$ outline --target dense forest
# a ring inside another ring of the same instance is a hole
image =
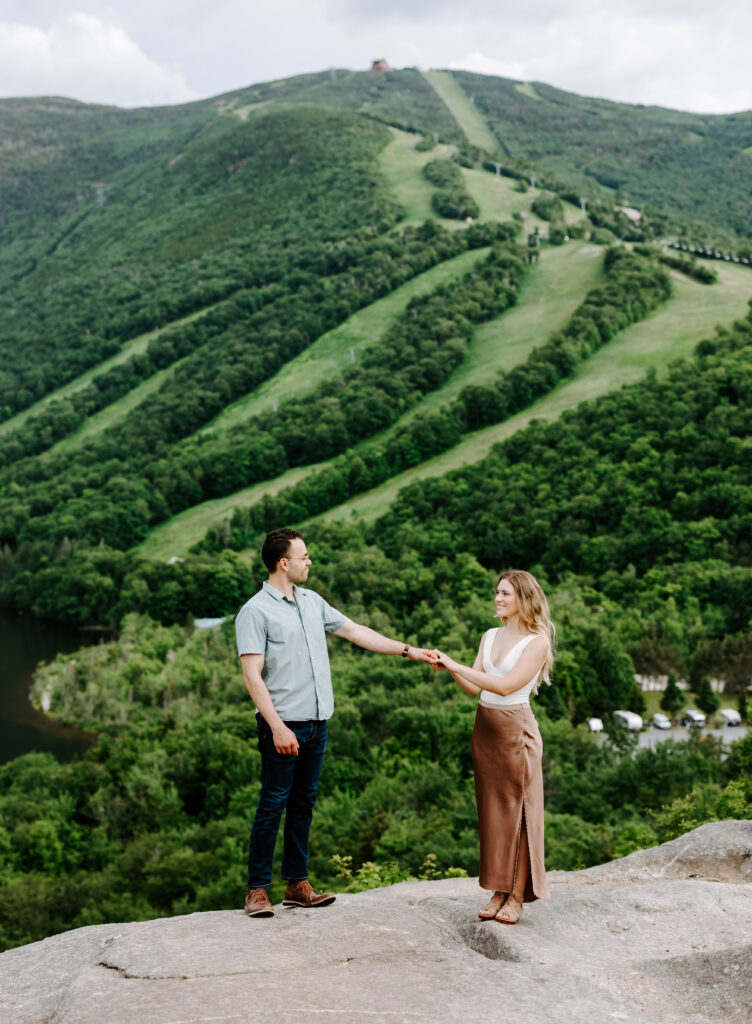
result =
[[[684,679],[683,704],[706,695],[711,677],[725,682],[724,700],[745,710],[752,662],[752,484],[749,458],[752,312],[739,320],[740,296],[752,296],[752,270],[724,268],[748,244],[738,147],[749,145],[747,116],[714,118],[587,100],[544,87],[454,73],[499,141],[494,151],[480,151],[425,75],[409,70],[376,76],[337,70],[269,83],[177,108],[127,112],[55,99],[1,101],[0,125],[15,144],[0,147],[0,290],[6,311],[0,345],[0,604],[103,632],[104,641],[38,669],[31,698],[50,715],[98,734],[87,754],[66,764],[33,752],[0,767],[0,946],[8,947],[79,925],[238,906],[259,772],[253,717],[235,657],[231,618],[265,576],[257,552],[266,529],[302,525],[315,563],[310,585],[349,616],[390,635],[472,659],[481,633],[493,623],[492,591],[498,571],[513,565],[533,570],[550,596],[559,639],[553,677],[535,702],[545,745],[547,866],[575,870],[675,836],[707,819],[752,816],[752,741],[726,745],[708,736],[638,750],[612,719],[615,708],[647,709],[635,672]],[[339,890],[478,871],[469,743],[474,705],[445,675],[330,641],[336,702],[313,839],[312,878]],[[586,377],[596,359],[623,359],[624,339],[658,323],[680,332],[709,295],[713,309],[737,311],[682,358],[537,420],[541,404]],[[450,472],[420,475],[377,514],[327,521],[327,514],[462,446],[472,454]],[[135,550],[157,528],[220,500],[235,501],[204,521],[198,545],[167,561]],[[264,410],[245,402],[297,366],[298,389]],[[662,244],[668,233],[711,246],[719,266]],[[491,448],[480,439],[522,413],[531,421]],[[534,292],[547,265],[566,280],[557,298]],[[323,338],[334,351],[324,376],[305,376]],[[332,342],[361,316],[362,344]],[[603,716],[610,736],[597,743],[583,723]],[[196,629],[194,616],[228,617],[218,629]],[[625,211],[626,191],[643,212]]]

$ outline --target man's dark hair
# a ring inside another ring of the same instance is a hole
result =
[[[274,572],[280,559],[284,557],[289,553],[291,541],[296,538],[304,539],[303,534],[298,531],[287,528],[282,528],[270,532],[267,536],[262,547],[262,559],[270,574]]]

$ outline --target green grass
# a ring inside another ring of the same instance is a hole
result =
[[[431,207],[431,198],[434,188],[422,175],[422,167],[432,159],[448,156],[456,150],[454,146],[440,145],[427,152],[416,152],[414,148],[421,136],[391,128],[393,139],[379,154],[380,167],[389,184],[392,193],[404,210],[403,224],[421,224],[429,219],[436,219]],[[439,222],[448,229],[457,229],[465,226],[460,222],[438,218]]]
[[[443,71],[429,71],[422,73],[445,104],[460,126],[471,144],[492,153],[499,151],[499,143],[484,120],[460,85],[450,72]]]
[[[47,395],[34,404],[0,425],[0,436],[14,431],[23,425],[28,418],[39,414],[54,401],[66,398],[87,386],[95,377],[147,350],[150,341],[166,330],[188,323],[206,314],[216,304],[212,305],[139,336],[125,343],[117,354],[97,365],[74,380]]]
[[[494,445],[523,429],[535,418],[551,420],[570,408],[642,377],[649,368],[664,373],[671,360],[691,354],[697,342],[712,335],[715,325],[745,314],[752,292],[752,272],[742,266],[718,264],[719,284],[708,287],[672,273],[674,293],[670,301],[641,323],[631,326],[583,365],[577,374],[525,411],[495,426],[471,434],[453,449],[398,476],[379,487],[319,516],[315,521],[334,521],[353,516],[370,521],[385,512],[401,488],[423,477],[438,476],[484,457]],[[576,242],[543,251],[540,263],[529,272],[516,307],[497,320],[481,326],[476,332],[467,361],[441,390],[427,397],[419,408],[423,409],[445,404],[466,384],[521,361],[532,347],[564,324],[586,292],[600,277],[602,248]],[[300,467],[222,499],[202,503],[157,527],[135,551],[146,556],[161,559],[184,554],[212,526],[229,517],[236,508],[252,504],[266,494],[272,494],[331,464],[327,462],[314,467]],[[366,324],[373,306],[355,315]],[[464,254],[459,261],[474,254]]]
[[[566,322],[585,294],[600,278],[602,249],[576,243],[544,251],[540,263],[532,268],[522,287],[518,304],[495,321],[482,325],[476,330],[466,362],[442,389],[427,397],[419,409],[445,404],[467,383],[483,379],[504,366],[509,367],[523,360],[529,351]],[[356,336],[343,333],[354,326],[365,335],[383,332],[396,314],[394,303],[399,294],[421,283],[427,289],[464,271],[485,254],[485,249],[457,257],[422,275],[390,296],[359,312],[345,324],[319,339],[314,346],[291,363],[243,404],[235,403],[232,423],[229,409],[214,421],[214,429],[227,428],[271,407],[271,402],[307,388],[317,367],[323,373],[329,359],[333,371],[347,352],[347,344]],[[145,556],[163,559],[183,554],[202,537],[208,528],[230,515],[234,510],[295,483],[309,472],[318,471],[331,463],[326,462],[313,469],[309,467],[295,469],[272,481],[259,484],[222,499],[202,503],[157,527],[136,550]]]
[[[430,160],[451,155],[457,147],[441,144],[426,152],[416,152],[414,146],[421,137],[391,127],[393,139],[382,151],[379,158],[381,168],[388,181],[392,193],[404,210],[403,224],[419,224],[428,219],[437,219],[446,229],[455,230],[465,227],[463,222],[435,217],[431,207],[433,187],[422,175],[422,168]],[[477,202],[481,211],[480,220],[510,221],[516,212],[523,218],[525,232],[529,233],[536,227],[547,235],[548,224],[530,212],[530,205],[538,192],[521,193],[516,190],[513,180],[506,177],[493,175],[486,171],[460,167],[466,189]],[[581,212],[565,203],[565,212],[567,223],[581,219]]]
[[[535,226],[546,233],[549,225],[530,211],[531,202],[537,193],[521,193],[517,191],[512,180],[506,177],[494,175],[484,170],[461,168],[465,186],[470,195],[475,199],[481,210],[480,220],[493,220],[510,221],[516,212],[522,216],[525,235],[530,234]]]
[[[663,695],[661,691],[643,691],[643,697],[645,698],[647,709],[643,717],[646,722],[650,721],[654,713],[661,711],[660,705],[660,701]],[[720,701],[719,711],[722,708],[730,708],[737,709],[737,696],[722,692],[718,694]],[[685,701],[682,711],[686,708],[696,708],[695,699],[691,692],[687,690],[682,691]],[[711,719],[715,717],[711,715]]]
[[[133,553],[146,557],[162,560],[185,555],[192,546],[203,538],[209,528],[229,518],[236,508],[253,504],[267,494],[274,494],[285,487],[293,485],[313,469],[309,465],[290,470],[271,481],[260,483],[222,498],[204,502],[189,509],[153,529],[143,542],[132,549]]]
[[[442,388],[428,395],[421,405],[421,409],[437,407],[451,401],[465,385],[487,381],[489,375],[503,369],[510,369],[523,361],[534,347],[541,344],[555,331],[564,327],[589,290],[597,285],[602,277],[602,248],[578,241],[563,246],[543,249],[538,263],[531,267],[520,288],[517,304],[500,318],[480,325],[474,333],[467,358]]]
[[[359,353],[379,339],[415,297],[430,293],[439,286],[457,278],[469,270],[490,251],[485,248],[464,253],[437,266],[413,279],[390,294],[359,311],[338,327],[323,335],[305,351],[289,362],[272,378],[251,394],[227,407],[202,433],[225,431],[233,428],[252,417],[274,410],[275,405],[319,387],[322,381],[338,374],[353,361],[357,361]]]
[[[325,513],[319,518],[327,522],[356,516],[370,521],[386,511],[401,488],[419,479],[441,475],[483,458],[495,444],[522,430],[534,419],[554,420],[566,410],[641,378],[651,368],[663,374],[672,360],[691,354],[697,343],[713,334],[716,325],[744,315],[752,294],[752,274],[747,268],[721,263],[717,268],[720,282],[713,286],[702,285],[672,274],[674,294],[671,300],[645,320],[628,328],[581,366],[576,374],[523,412],[500,424],[475,432],[449,451],[393,478],[383,485]]]
[[[466,189],[481,207],[481,220],[511,220],[513,215],[519,213],[523,222],[523,230],[526,237],[536,228],[544,237],[548,236],[550,224],[540,218],[531,211],[531,204],[542,192],[537,189],[522,193],[516,190],[514,181],[508,177],[495,175],[485,170],[461,168]],[[582,211],[569,203],[563,202],[565,224],[575,223],[583,219]]]
[[[542,100],[542,97],[536,92],[532,83],[527,82],[525,83],[517,83],[514,88],[520,94],[536,100]]]
[[[164,382],[184,360],[178,360],[168,367],[156,373],[121,398],[88,418],[79,430],[75,431],[52,446],[46,454],[63,454],[76,450],[92,438],[119,422],[148,397],[159,389]]]

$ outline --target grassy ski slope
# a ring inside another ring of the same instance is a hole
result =
[[[532,348],[565,323],[584,295],[597,281],[600,275],[602,249],[581,243],[571,243],[566,246],[544,250],[540,262],[532,268],[522,287],[518,304],[496,320],[480,326],[475,333],[467,359],[443,388],[428,397],[418,406],[419,410],[446,403],[465,385],[523,361]],[[273,494],[326,465],[322,463],[317,467],[296,468],[271,481],[261,483],[220,499],[202,503],[157,526],[136,550],[141,554],[162,559],[183,554],[202,537],[210,526],[225,519],[237,508],[258,501],[265,493]],[[248,407],[259,413],[269,407],[270,395],[283,396],[289,380],[296,380],[303,390],[305,386],[304,363],[295,370],[295,364],[305,359],[305,355],[289,364],[293,377],[288,377],[288,367],[250,398]],[[369,333],[369,316],[381,317],[385,299],[356,314],[347,324],[357,321],[363,334]],[[461,262],[473,256],[480,258],[479,252],[465,254],[434,269],[432,273],[453,264],[456,274],[463,272]],[[329,339],[327,346],[347,325],[343,325],[320,340]],[[223,413],[214,424],[225,422]],[[318,341],[310,351],[317,349]]]
[[[487,255],[489,250],[485,248],[464,253],[419,275],[390,294],[354,314],[343,324],[321,336],[314,344],[288,363],[272,378],[251,394],[227,407],[202,433],[233,429],[251,417],[274,410],[278,404],[317,387],[323,380],[335,376],[350,362],[357,361],[360,352],[380,338],[414,298],[427,294],[443,284],[462,276]]]
[[[10,433],[22,427],[28,418],[39,414],[54,401],[66,398],[86,387],[97,376],[127,361],[134,356],[146,351],[150,342],[162,332],[188,323],[206,314],[215,304],[211,305],[137,337],[123,344],[120,352],[89,370],[72,381],[45,396],[33,405],[0,424],[0,436]]]
[[[418,479],[441,475],[484,457],[493,445],[510,437],[527,426],[534,419],[553,420],[567,410],[638,379],[652,368],[661,375],[675,359],[690,355],[697,343],[713,334],[716,325],[744,315],[752,295],[752,275],[747,269],[727,264],[718,266],[719,284],[710,288],[693,282],[679,275],[673,274],[674,294],[670,301],[645,320],[628,328],[583,364],[575,375],[529,408],[504,422],[472,434],[451,450],[393,478],[381,486],[325,513],[320,518],[328,521],[356,516],[370,521],[385,512],[401,488]]]
[[[499,143],[487,124],[459,83],[448,71],[428,71],[423,73],[452,114],[471,144],[493,153],[499,150]]]

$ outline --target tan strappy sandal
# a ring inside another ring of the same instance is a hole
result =
[[[499,910],[495,916],[496,920],[502,923],[514,925],[519,921],[523,908],[521,900],[511,894],[506,902]]]
[[[495,891],[492,898],[479,912],[478,917],[482,920],[490,920],[494,919],[505,903],[508,898],[508,894],[500,891]]]

